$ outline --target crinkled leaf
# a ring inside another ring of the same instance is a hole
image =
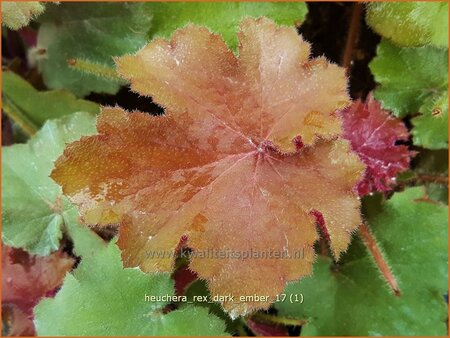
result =
[[[32,19],[41,14],[45,9],[45,4],[38,1],[2,1],[1,4],[2,20],[2,24],[9,28],[13,30],[17,30],[23,27],[28,25]]]
[[[447,51],[438,49],[433,47],[403,48],[394,45],[386,40],[382,40],[377,50],[377,55],[370,64],[370,68],[375,77],[376,82],[380,84],[375,93],[375,98],[382,103],[383,108],[391,110],[397,117],[403,117],[411,113],[416,113],[420,111],[422,106],[431,98],[439,98],[443,93],[447,91],[448,79]]]
[[[375,92],[375,98],[381,102],[383,107],[393,111],[396,116],[403,117],[409,114],[421,113],[421,116],[414,118],[413,123],[415,127],[412,131],[414,144],[434,149],[445,148],[448,143],[448,130],[447,126],[448,114],[447,90],[448,84],[448,59],[447,50],[443,50],[432,47],[406,48],[399,48],[383,39],[377,50],[377,55],[371,63],[370,67],[377,81],[380,85]]]
[[[366,19],[368,23],[376,32],[400,45],[407,46],[419,46],[428,44],[432,44],[441,47],[448,47],[448,3],[444,1],[427,2],[425,1],[415,1],[413,2],[375,2],[367,3]]]
[[[348,102],[344,70],[322,58],[309,60],[309,45],[300,38],[294,28],[278,27],[267,19],[246,19],[241,25],[239,59],[232,53],[221,38],[205,29],[190,25],[175,33],[171,41],[155,40],[135,55],[117,59],[119,72],[131,81],[133,90],[151,97],[166,109],[166,116],[152,116],[138,112],[130,114],[118,108],[104,108],[97,125],[98,135],[70,144],[57,162],[51,177],[62,185],[64,192],[78,206],[87,224],[120,223],[119,241],[125,266],[139,266],[145,271],[171,271],[174,251],[183,235],[188,237],[187,244],[198,255],[191,260],[191,269],[208,282],[212,295],[266,295],[270,297],[266,302],[224,302],[225,309],[234,317],[258,308],[267,308],[286,283],[310,273],[314,255],[313,244],[318,237],[315,227],[315,217],[323,216],[333,252],[337,258],[348,246],[351,232],[360,222],[359,201],[353,188],[365,168],[350,149],[348,142],[338,138],[341,131],[340,120],[334,112]],[[238,259],[224,251],[242,254],[256,251],[260,258]],[[267,253],[277,251],[276,257]]]
[[[58,251],[48,256],[43,257],[30,255],[26,252],[20,249],[16,249],[3,245],[2,248],[2,304],[14,304],[27,315],[31,314],[34,306],[42,298],[49,295],[56,288],[61,285],[66,274],[73,266],[75,261],[64,253]]]
[[[388,111],[381,109],[381,105],[370,95],[365,102],[358,100],[354,102],[351,106],[342,111],[341,115],[343,120],[344,137],[349,140],[353,149],[367,166],[363,180],[359,182],[357,188],[360,196],[366,195],[371,192],[378,191],[382,192],[391,190],[397,174],[408,169],[411,153],[406,145],[397,145],[397,141],[407,141],[409,137],[408,131],[402,121],[390,115]]]
[[[59,186],[49,178],[53,165],[54,160],[61,155],[66,144],[78,139],[83,135],[91,134],[95,129],[95,118],[90,113],[78,113],[56,120],[48,121],[40,131],[26,143],[2,148],[2,241],[10,246],[21,248],[38,255],[46,255],[59,248],[59,241],[62,235],[61,227],[67,218],[69,211],[74,208],[67,199],[63,197]]]
[[[187,23],[192,23],[205,26],[214,32],[222,35],[225,41],[231,48],[236,49],[238,42],[236,35],[240,21],[246,16],[255,17],[265,16],[280,24],[292,25],[297,25],[303,21],[307,12],[307,7],[305,2],[282,2],[278,3],[272,2],[151,2],[146,5],[152,15],[152,25],[149,33],[151,37],[161,37],[168,38],[176,29],[184,27]]]
[[[83,73],[70,67],[70,63],[80,60],[89,63],[93,68],[106,69],[113,69],[113,56],[119,56],[136,51],[148,41],[147,32],[150,27],[151,16],[143,10],[143,3],[135,3],[119,2],[117,3],[65,3],[49,8],[40,19],[41,25],[39,30],[37,47],[38,51],[45,51],[45,54],[39,57],[39,67],[43,74],[44,80],[47,86],[54,89],[64,88],[69,90],[78,96],[82,96],[94,91],[114,94],[120,88],[120,82],[111,78],[104,78],[94,75]]]
[[[76,270],[67,276],[61,289],[53,299],[45,299],[35,307],[35,325],[39,335],[50,336],[64,335],[69,336],[131,336],[216,335],[224,335],[225,324],[205,309],[193,307],[173,311],[166,314],[163,310],[168,302],[156,301],[145,301],[145,296],[154,296],[173,295],[173,284],[168,274],[160,274],[148,275],[137,269],[123,269],[119,250],[113,241],[105,248],[88,257],[84,257]]]
[[[78,99],[69,92],[61,90],[38,92],[33,86],[16,74],[10,71],[2,72],[2,89],[3,109],[19,126],[29,134],[35,133],[47,120],[57,118],[77,112],[85,112],[97,114],[100,110],[98,105],[89,101]]]
[[[275,304],[280,314],[308,320],[308,324],[302,328],[302,335],[339,336],[373,336],[418,335],[423,336],[446,335],[447,309],[443,295],[447,292],[448,273],[447,269],[448,253],[447,233],[448,221],[448,207],[418,200],[424,195],[424,191],[420,186],[396,194],[381,207],[372,201],[366,214],[373,233],[399,285],[401,296],[395,296],[381,277],[372,259],[359,239],[355,240],[339,265],[334,264],[329,258],[321,257],[315,265],[313,276],[287,287],[284,293],[304,293],[304,304],[293,304],[282,302]]]

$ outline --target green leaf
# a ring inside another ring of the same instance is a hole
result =
[[[367,4],[366,19],[368,24],[378,33],[384,37],[390,39],[397,44],[405,46],[419,46],[429,44],[433,44],[440,47],[448,47],[448,3],[443,1],[441,2],[432,2],[416,1],[414,2],[373,2]]]
[[[430,99],[426,100],[420,110],[423,114],[412,119],[412,123],[414,127],[412,130],[414,144],[431,149],[443,149],[448,148],[448,94],[446,90],[441,96],[436,99],[434,97],[430,97]]]
[[[232,49],[236,49],[238,43],[236,33],[240,22],[245,16],[256,17],[265,16],[270,18],[279,24],[286,25],[291,25],[298,24],[304,20],[307,12],[307,5],[303,2],[282,2],[278,3],[274,2],[151,2],[146,4],[146,7],[153,16],[152,26],[150,32],[150,37],[162,37],[166,38],[170,37],[174,30],[183,27],[189,23],[206,26],[212,31],[222,35],[224,39]]]
[[[185,336],[194,335],[225,335],[225,326],[223,322],[203,308],[193,307],[188,307],[165,314],[163,310],[168,303],[164,301],[145,301],[145,295],[154,296],[173,295],[173,283],[170,278],[169,274],[158,274],[148,275],[136,268],[123,268],[118,247],[113,240],[105,249],[97,251],[95,255],[83,258],[78,268],[71,274],[67,275],[62,288],[53,299],[46,299],[40,302],[35,308],[35,324],[38,335],[51,336],[63,335],[74,336],[110,336],[131,336],[144,335],[149,336],[160,335],[164,336],[181,335]]]
[[[280,314],[309,321],[302,329],[303,335],[312,334],[324,336],[345,335],[367,336],[378,335],[386,336],[403,335],[417,335],[421,336],[446,335],[447,309],[443,295],[447,292],[448,273],[447,269],[448,253],[447,235],[448,217],[448,207],[440,204],[419,201],[424,192],[421,186],[394,194],[392,198],[381,205],[373,198],[366,201],[366,217],[382,251],[399,285],[401,296],[394,296],[381,276],[371,257],[359,239],[355,239],[350,248],[339,264],[334,264],[329,258],[321,256],[315,264],[313,275],[287,287],[285,294],[304,294],[304,304],[292,304],[286,301],[275,304]]]
[[[2,87],[3,109],[11,119],[15,122],[29,135],[33,134],[49,119],[57,118],[77,112],[86,112],[96,114],[100,111],[99,106],[95,103],[89,101],[78,99],[70,92],[59,90],[41,92],[37,91],[34,87],[18,75],[10,71],[4,71],[2,79]]]
[[[206,281],[198,279],[187,286],[185,294],[189,302],[193,302],[197,306],[206,308],[211,313],[218,317],[224,321],[228,332],[236,332],[239,324],[240,326],[241,320],[239,319],[232,319],[223,309],[219,303],[215,302],[194,301],[194,296],[206,296],[209,301],[212,298],[207,285]],[[182,303],[178,304],[182,307],[189,307],[188,305]]]
[[[391,110],[398,117],[403,117],[410,113],[418,113],[424,104],[433,98],[436,99],[442,96],[443,93],[447,91],[448,79],[447,51],[438,49],[433,47],[403,48],[394,45],[386,40],[382,40],[377,50],[377,55],[370,64],[370,68],[375,77],[375,81],[380,84],[375,93],[375,98],[382,102],[384,108]]]
[[[37,50],[43,52],[43,55],[37,55],[39,67],[42,72],[46,85],[50,88],[66,88],[78,96],[84,96],[93,91],[113,94],[117,92],[120,87],[121,82],[108,77],[100,77],[96,75],[83,73],[75,69],[77,60],[83,65],[90,64],[90,68],[99,68],[98,74],[114,75],[114,66],[113,57],[135,52],[147,42],[148,38],[147,33],[150,26],[151,17],[143,9],[143,3],[129,3],[119,2],[117,3],[62,3],[58,6],[49,7],[45,14],[40,18],[41,25],[38,36]]]
[[[43,12],[45,8],[45,4],[41,3],[38,1],[1,1],[2,22],[2,26],[3,25],[13,30],[17,30],[23,27],[28,25],[32,19],[39,15]]]
[[[412,131],[414,144],[433,149],[446,148],[448,143],[448,103],[447,99],[448,77],[448,58],[447,51],[431,47],[404,48],[398,47],[383,39],[377,50],[377,55],[369,65],[379,86],[375,91],[375,98],[381,102],[384,108],[391,110],[397,116],[402,118],[409,114],[421,113],[422,115],[413,119],[414,127]]]
[[[83,258],[87,258],[95,255],[100,251],[105,250],[107,243],[99,236],[92,230],[84,224],[80,224],[79,219],[79,214],[76,208],[71,208],[65,213],[64,223],[65,221],[65,230],[68,236],[71,240],[73,244],[73,248],[74,254]]]
[[[83,135],[95,134],[95,117],[88,113],[79,112],[56,120],[49,120],[38,133],[29,140],[28,144],[17,144],[7,147],[3,147],[2,154],[2,241],[9,246],[22,248],[33,254],[46,255],[58,249],[62,232],[61,228],[67,220],[75,218],[69,215],[74,207],[70,203],[62,194],[60,187],[50,179],[49,175],[53,167],[53,162],[61,155],[66,144],[78,139]]]

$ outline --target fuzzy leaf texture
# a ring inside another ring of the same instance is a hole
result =
[[[71,274],[67,275],[62,288],[53,299],[45,299],[35,307],[35,323],[38,335],[51,336],[158,336],[199,335],[225,335],[225,326],[223,322],[203,308],[191,307],[165,313],[164,308],[168,302],[152,302],[144,300],[145,295],[154,296],[173,295],[173,284],[168,274],[147,275],[138,269],[123,268],[119,250],[113,240],[107,247],[98,249],[94,254],[88,257],[84,257],[77,269]]]
[[[444,295],[447,291],[448,271],[448,207],[442,204],[436,204],[420,200],[424,195],[424,188],[416,187],[394,194],[391,199],[380,205],[378,198],[374,198],[365,206],[368,210],[365,214],[380,248],[398,283],[400,290],[400,296],[395,296],[381,276],[370,255],[359,239],[355,240],[339,264],[335,264],[329,257],[321,257],[315,265],[313,276],[288,286],[284,293],[303,293],[305,297],[303,304],[293,304],[282,302],[276,304],[279,314],[309,321],[302,329],[303,336],[401,336],[414,335],[425,336],[446,335],[447,310]]]
[[[93,134],[95,127],[95,118],[89,113],[77,113],[57,120],[51,120],[46,123],[41,130],[32,137],[27,144],[16,144],[2,149],[2,241],[7,245],[18,248],[22,248],[33,254],[46,255],[59,248],[59,241],[62,236],[62,226],[75,218],[69,215],[74,208],[67,199],[62,195],[61,188],[53,181],[49,177],[54,161],[61,155],[66,144],[75,141],[83,135]]]
[[[411,153],[406,145],[396,145],[396,141],[407,141],[409,137],[408,131],[402,121],[390,115],[388,111],[382,109],[380,103],[375,100],[370,94],[364,103],[359,99],[341,113],[343,121],[344,137],[350,141],[353,150],[358,154],[360,158],[367,166],[363,180],[359,182],[357,187],[359,195],[363,196],[376,191],[384,192],[391,190],[392,186],[395,182],[397,174],[408,169]]]
[[[28,25],[32,19],[38,16],[44,12],[45,8],[45,4],[41,3],[38,1],[2,1],[0,5],[1,5],[2,18],[2,24],[12,30],[17,30],[23,27]]]
[[[146,8],[152,16],[152,23],[149,35],[153,38],[158,37],[169,38],[176,29],[181,28],[190,23],[201,25],[210,29],[211,31],[221,35],[229,47],[233,49],[237,48],[238,40],[236,34],[241,20],[246,17],[258,17],[265,16],[273,20],[278,24],[283,24],[292,26],[302,24],[307,12],[307,8],[306,3],[302,2],[189,2],[151,2],[146,4]]]
[[[378,33],[383,36],[402,46],[420,46],[430,44],[440,47],[448,47],[448,3],[444,1],[436,1],[432,2],[420,1],[412,2],[372,2],[366,4],[367,8],[366,17],[367,23]]]
[[[38,35],[37,50],[44,51],[43,55],[38,54],[37,59],[39,68],[42,73],[45,84],[51,89],[66,89],[78,96],[84,96],[93,91],[114,94],[119,90],[121,84],[118,80],[110,77],[109,73],[114,74],[112,57],[133,52],[144,46],[147,40],[147,31],[151,21],[151,16],[144,12],[142,3],[134,3],[121,2],[117,3],[65,3],[49,8],[40,19],[41,24]],[[81,72],[75,68],[77,62],[90,65],[93,73],[99,68],[98,74],[89,74]]]
[[[359,201],[353,188],[365,168],[344,139],[339,139],[341,125],[335,111],[348,103],[344,70],[322,58],[309,59],[310,46],[298,36],[295,28],[277,27],[270,19],[245,19],[241,24],[239,59],[228,49],[222,38],[203,28],[191,25],[176,32],[170,41],[156,39],[136,54],[116,59],[119,72],[131,82],[131,88],[142,95],[149,96],[166,109],[166,116],[152,116],[138,112],[130,114],[118,108],[104,108],[96,125],[99,134],[69,145],[56,163],[52,178],[63,186],[64,193],[78,206],[86,224],[120,223],[119,242],[125,266],[139,266],[144,272],[171,271],[173,264],[172,253],[183,236],[188,236],[187,244],[196,254],[189,266],[208,282],[212,295],[266,295],[271,297],[265,302],[223,302],[225,308],[233,318],[259,308],[267,308],[288,281],[310,274],[314,255],[313,243],[319,238],[315,228],[316,216],[323,215],[336,259],[348,247],[351,232],[360,224]],[[208,253],[215,250],[232,251],[242,255],[250,250],[258,253],[259,259],[235,259],[234,254],[224,258]],[[267,256],[268,249],[291,257],[282,259]],[[300,259],[293,259],[294,254],[301,255]],[[148,253],[161,256],[151,258]]]
[[[62,90],[47,91],[39,92],[30,84],[18,75],[10,71],[2,72],[2,89],[3,109],[10,118],[22,128],[29,135],[34,134],[49,119],[54,119],[77,112],[86,112],[94,114],[98,114],[100,110],[99,106],[95,103],[85,100],[77,99],[72,93]]]
[[[383,39],[377,50],[377,55],[370,64],[370,68],[379,86],[374,93],[375,98],[382,103],[383,108],[390,110],[397,116],[402,118],[406,115],[420,113],[420,115],[411,119],[414,126],[412,132],[414,144],[431,149],[442,149],[448,147],[448,99],[447,95],[448,85],[448,51],[429,46],[416,48],[404,48],[398,47]]]

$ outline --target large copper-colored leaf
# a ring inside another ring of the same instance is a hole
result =
[[[131,81],[132,90],[151,97],[166,109],[166,115],[155,117],[138,112],[128,113],[118,108],[104,108],[97,122],[98,135],[84,138],[69,145],[57,162],[52,177],[63,186],[64,193],[79,206],[85,221],[90,224],[120,223],[119,243],[126,266],[139,266],[145,271],[166,271],[172,268],[174,251],[183,235],[188,236],[187,244],[193,251],[190,268],[208,282],[212,295],[233,295],[235,300],[221,300],[225,308],[233,317],[260,308],[267,308],[287,282],[309,274],[314,257],[313,244],[318,236],[315,226],[316,217],[323,216],[333,252],[337,258],[347,248],[351,233],[360,222],[359,201],[353,189],[365,168],[346,142],[339,138],[341,127],[335,111],[348,101],[344,71],[322,59],[309,60],[309,45],[298,36],[294,28],[278,28],[268,19],[247,19],[241,24],[239,58],[229,51],[222,39],[203,28],[189,26],[176,32],[171,41],[155,40],[134,55],[117,59],[119,72]],[[263,301],[238,298],[255,294],[269,297]]]

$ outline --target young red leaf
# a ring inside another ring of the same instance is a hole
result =
[[[376,191],[383,192],[391,190],[397,174],[408,169],[410,158],[413,155],[406,145],[399,145],[395,143],[398,141],[408,141],[409,134],[407,129],[401,120],[394,117],[387,111],[382,109],[380,103],[375,100],[370,94],[365,102],[358,100],[354,102],[351,106],[342,111],[344,133],[344,137],[351,142],[352,149],[358,154],[360,158],[367,166],[363,180],[358,183],[357,187],[359,195],[363,196]]]
[[[64,253],[56,252],[48,256],[33,256],[22,250],[9,247],[3,244],[2,249],[2,304],[15,304],[22,312],[31,316],[33,307],[38,303],[40,299],[51,294],[55,289],[61,285],[66,274],[73,266],[74,260]]]
[[[197,275],[193,272],[187,267],[183,266],[176,271],[173,276],[174,281],[175,285],[175,293],[178,295],[183,295],[190,284],[197,280]]]
[[[84,138],[69,145],[56,163],[52,176],[63,188],[64,193],[79,207],[85,221],[90,224],[120,223],[119,243],[126,266],[138,266],[145,271],[170,271],[173,264],[173,254],[182,236],[187,236],[187,244],[193,251],[190,268],[208,282],[212,295],[232,295],[234,299],[219,299],[232,316],[242,315],[259,308],[267,308],[287,282],[309,274],[314,257],[313,244],[318,237],[315,226],[316,216],[321,215],[336,258],[347,249],[352,231],[360,224],[359,200],[353,188],[365,168],[347,142],[339,138],[341,126],[335,111],[348,102],[344,70],[322,58],[309,60],[309,44],[301,39],[294,28],[279,28],[267,19],[247,19],[241,23],[239,58],[229,50],[221,38],[205,29],[191,25],[176,32],[171,41],[156,39],[133,56],[126,56],[116,60],[119,72],[131,82],[132,89],[143,95],[150,96],[166,109],[166,116],[151,116],[138,112],[130,114],[118,108],[105,108],[97,121],[98,135]],[[239,297],[256,295],[269,297],[263,301]]]

